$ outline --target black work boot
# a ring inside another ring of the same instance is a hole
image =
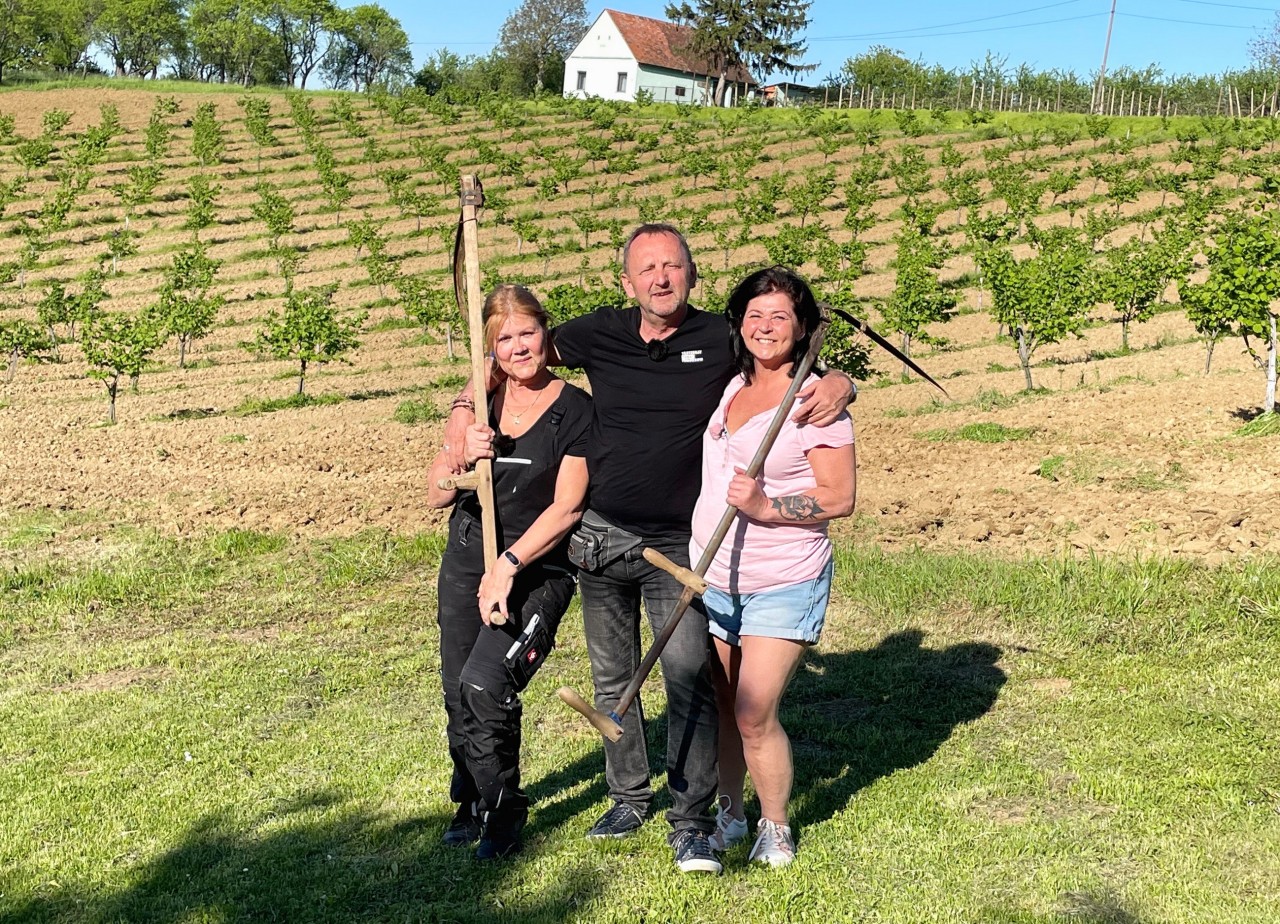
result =
[[[442,841],[445,846],[454,847],[466,847],[476,842],[481,836],[481,826],[475,810],[475,803],[470,802],[459,805],[452,820],[445,830]]]
[[[521,810],[513,812],[492,812],[486,813],[480,836],[480,842],[475,855],[477,860],[491,860],[502,859],[517,853],[521,848],[521,832],[527,820],[527,811]]]

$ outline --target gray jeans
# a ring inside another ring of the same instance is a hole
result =
[[[693,828],[711,832],[714,823],[708,812],[717,792],[717,714],[708,660],[709,644],[707,618],[697,597],[661,654],[660,662],[667,693],[668,736],[666,765],[672,806],[666,818],[675,830]],[[641,601],[656,638],[678,600],[683,588],[672,577],[643,560],[641,547],[635,547],[603,567],[578,574],[586,639],[592,669],[596,708],[606,713],[612,710],[643,659],[640,625]],[[624,732],[620,742],[605,741],[606,777],[612,800],[634,806],[646,815],[653,801],[641,702],[638,697],[621,721]],[[685,567],[689,565],[688,540],[646,543]]]

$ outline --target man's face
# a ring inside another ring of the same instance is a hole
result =
[[[696,267],[686,259],[678,239],[667,233],[643,234],[632,242],[621,278],[624,290],[629,297],[634,298],[645,315],[664,320],[679,316],[687,305],[690,292],[696,281]]]

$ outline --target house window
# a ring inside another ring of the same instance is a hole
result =
[[[627,92],[627,78],[628,76],[626,72],[619,72],[617,75],[617,92],[621,94]]]
[[[687,88],[682,86],[676,86],[675,89],[675,95],[678,97],[683,97],[687,95]]]
[[[587,73],[584,71],[577,71],[576,89],[579,91],[584,91]]]

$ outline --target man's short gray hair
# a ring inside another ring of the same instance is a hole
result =
[[[630,250],[633,242],[641,236],[664,234],[674,237],[678,242],[687,265],[694,266],[694,262],[688,242],[680,231],[671,224],[663,223],[647,223],[641,225],[631,232],[623,246],[622,253],[622,263],[623,273],[627,271]]]

